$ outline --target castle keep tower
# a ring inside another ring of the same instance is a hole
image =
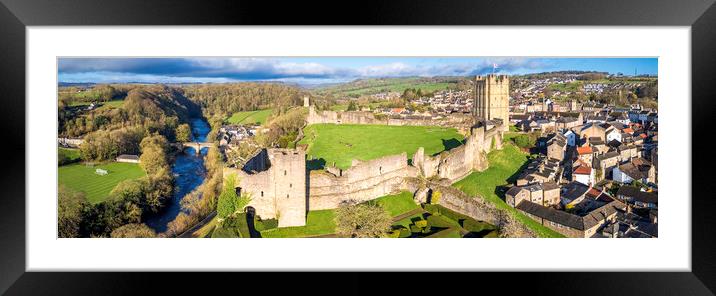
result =
[[[508,126],[509,122],[509,78],[505,75],[500,75],[490,74],[486,76],[477,76],[475,82],[476,82],[475,91],[475,97],[473,109],[473,115],[478,120],[486,120],[501,119],[503,122],[503,126]]]

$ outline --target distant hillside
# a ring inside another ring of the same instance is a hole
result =
[[[385,92],[402,92],[408,88],[420,89],[424,92],[432,92],[452,88],[459,88],[470,82],[466,78],[462,77],[401,77],[399,78],[380,78],[360,79],[345,83],[339,84],[334,84],[317,87],[315,91],[319,94],[325,95],[330,94],[334,96],[341,97],[345,96],[350,97],[359,97],[363,95],[370,95]]]

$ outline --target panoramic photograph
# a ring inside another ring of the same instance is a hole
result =
[[[57,62],[57,238],[658,238],[658,58],[450,57],[183,57],[161,58],[133,57],[58,57]]]

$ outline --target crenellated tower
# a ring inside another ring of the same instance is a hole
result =
[[[475,93],[475,97],[473,109],[473,114],[477,121],[498,119],[502,120],[505,127],[509,125],[509,77],[506,75],[500,75],[491,74],[484,76],[476,76]]]

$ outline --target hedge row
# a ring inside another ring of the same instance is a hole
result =
[[[449,229],[442,230],[426,237],[427,238],[461,238],[460,232],[458,229],[454,228],[447,228]]]

